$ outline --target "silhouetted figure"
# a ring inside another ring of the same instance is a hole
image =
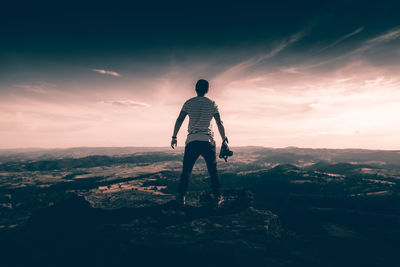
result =
[[[204,96],[208,92],[209,86],[208,81],[201,79],[196,84],[195,89],[197,93],[196,97],[191,98],[185,102],[176,121],[172,138],[171,145],[173,149],[177,146],[177,134],[186,116],[189,115],[188,135],[186,141],[181,178],[179,183],[177,201],[181,205],[185,205],[185,196],[187,192],[188,182],[192,172],[193,167],[197,159],[201,155],[205,159],[209,174],[210,174],[211,182],[215,203],[219,205],[224,201],[220,191],[220,186],[217,169],[216,152],[216,147],[214,139],[214,135],[211,126],[211,121],[214,116],[221,138],[226,142],[225,130],[219,114],[218,107],[215,102]]]

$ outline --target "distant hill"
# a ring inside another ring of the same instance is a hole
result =
[[[290,164],[298,166],[303,166],[312,165],[322,161],[330,164],[339,163],[364,164],[376,166],[382,166],[386,165],[395,168],[400,168],[400,151],[380,150],[350,149],[317,149],[292,147],[282,148],[270,148],[258,146],[247,146],[245,147],[232,147],[231,149],[235,152],[234,157],[229,161],[234,162],[236,158],[241,160],[250,159],[255,160],[251,163],[261,165],[268,163],[273,165],[280,164]],[[83,147],[60,149],[6,149],[0,150],[0,163],[24,161],[44,161],[48,160],[72,158],[74,159],[92,156],[125,157],[138,153],[176,153],[182,156],[184,147],[181,146],[174,150],[169,147]],[[218,153],[219,147],[216,148]]]
[[[313,165],[306,168],[308,170],[312,170],[316,171],[332,173],[341,174],[347,174],[350,172],[364,168],[368,168],[373,169],[377,167],[365,164],[356,164],[346,163],[340,162],[342,163],[329,164],[331,163],[321,161]]]
[[[127,155],[135,153],[144,152],[162,152],[171,151],[171,148],[165,147],[75,147],[73,148],[68,148],[42,149],[38,148],[16,149],[0,149],[0,162],[4,162],[22,160],[41,160],[67,158],[79,158],[96,155],[115,156]],[[179,152],[182,148],[178,148]]]
[[[155,152],[149,152],[142,154],[138,153],[126,156],[114,156],[96,155],[79,158],[67,158],[57,159],[41,160],[23,163],[16,163],[12,162],[8,163],[0,164],[0,171],[10,171],[14,172],[23,171],[47,171],[61,169],[65,169],[69,170],[79,168],[90,168],[100,166],[109,166],[117,164],[136,163],[143,163],[150,164],[155,162],[176,160],[180,160],[182,157],[176,154]]]

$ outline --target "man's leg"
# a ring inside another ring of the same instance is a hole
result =
[[[185,196],[185,195],[187,191],[189,178],[190,178],[193,167],[197,159],[200,154],[198,147],[195,142],[197,141],[193,141],[186,145],[184,155],[182,172],[180,180],[178,187],[178,191],[180,196]]]
[[[206,162],[208,170],[211,180],[211,184],[214,196],[219,198],[220,194],[220,184],[217,171],[216,149],[216,146],[212,144],[207,142],[202,150],[202,155],[204,158]]]

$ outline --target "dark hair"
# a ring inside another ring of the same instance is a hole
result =
[[[207,80],[201,79],[196,83],[196,89],[195,89],[198,95],[199,96],[203,96],[207,93],[209,88],[209,84]]]

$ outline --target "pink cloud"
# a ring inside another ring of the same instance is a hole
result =
[[[117,77],[118,77],[122,76],[118,73],[114,71],[110,71],[101,69],[91,69],[95,72],[102,74],[109,75]]]

